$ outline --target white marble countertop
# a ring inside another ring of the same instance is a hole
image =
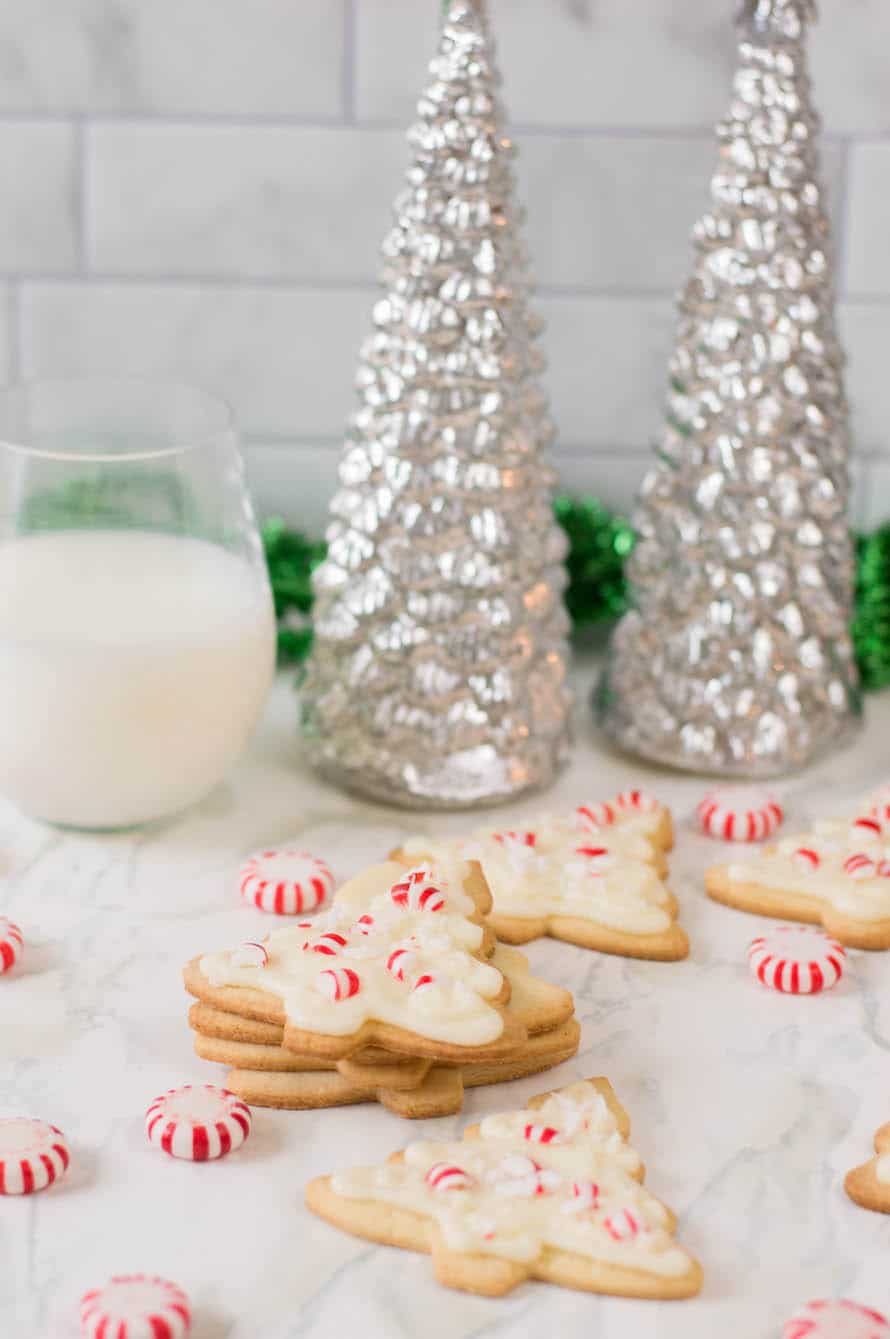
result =
[[[463,1115],[417,1126],[370,1105],[307,1114],[258,1110],[245,1148],[216,1164],[177,1163],[149,1146],[143,1131],[143,1110],[158,1092],[187,1081],[221,1081],[225,1073],[193,1055],[179,968],[192,954],[266,931],[270,919],[239,904],[233,876],[244,851],[297,835],[344,879],[416,826],[455,832],[474,820],[455,815],[426,820],[365,804],[320,785],[301,765],[292,689],[280,680],[252,749],[227,785],[178,822],[137,834],[101,838],[54,832],[0,808],[0,911],[20,923],[28,940],[25,959],[0,982],[0,1114],[32,1114],[61,1126],[72,1145],[73,1163],[65,1182],[40,1196],[0,1200],[0,1334],[5,1339],[70,1339],[79,1294],[116,1272],[151,1271],[179,1281],[194,1301],[194,1339],[318,1339],[361,1332],[363,1339],[509,1339],[551,1333],[565,1339],[778,1339],[784,1319],[807,1297],[844,1294],[886,1311],[890,1305],[890,1219],[855,1208],[841,1191],[844,1172],[869,1156],[874,1128],[890,1118],[890,954],[853,954],[839,988],[811,999],[782,997],[759,987],[748,975],[744,949],[764,922],[709,903],[702,891],[700,872],[721,848],[694,833],[689,821],[703,781],[647,769],[606,752],[588,720],[582,694],[573,764],[542,804],[554,811],[643,782],[674,806],[679,838],[671,878],[693,946],[687,963],[657,964],[606,957],[547,940],[528,948],[535,969],[573,990],[584,1034],[578,1058],[545,1076],[468,1093]],[[678,1303],[636,1303],[528,1283],[504,1300],[481,1299],[442,1289],[433,1281],[429,1259],[360,1242],[315,1219],[302,1206],[302,1187],[313,1174],[385,1156],[411,1138],[449,1135],[484,1112],[520,1105],[535,1092],[599,1072],[609,1077],[629,1111],[652,1189],[678,1212],[680,1237],[704,1264],[702,1297]],[[886,779],[890,693],[868,701],[868,727],[849,751],[778,788],[797,819]],[[514,820],[541,809],[540,799],[505,811]],[[578,673],[586,691],[590,666]]]

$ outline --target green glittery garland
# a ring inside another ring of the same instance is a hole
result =
[[[591,496],[558,496],[554,503],[555,514],[568,539],[566,603],[575,633],[615,620],[625,611],[627,599],[623,565],[635,542],[630,522]],[[298,663],[305,659],[311,645],[311,573],[325,555],[324,542],[312,541],[279,520],[269,520],[262,529],[279,626],[279,662]],[[856,565],[856,592],[852,635],[862,686],[869,691],[890,685],[890,521],[870,534],[855,537]]]

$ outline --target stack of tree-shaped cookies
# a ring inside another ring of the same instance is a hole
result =
[[[199,999],[189,1014],[199,1056],[232,1066],[227,1087],[252,1104],[309,1109],[376,1099],[407,1118],[446,1114],[460,1109],[464,1086],[495,1082],[543,1071],[576,1053],[579,1037],[571,994],[531,975],[525,957],[498,944],[485,920],[492,903],[478,864],[454,858],[442,866],[432,859],[409,869],[394,861],[373,866],[341,888],[329,912],[272,933],[264,942],[193,960],[184,971],[187,989]]]

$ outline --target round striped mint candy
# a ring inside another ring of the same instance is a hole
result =
[[[622,1208],[607,1216],[603,1222],[603,1227],[615,1241],[624,1241],[633,1239],[642,1231],[642,1225],[636,1213],[628,1208]]]
[[[431,882],[426,871],[413,871],[404,878],[393,884],[390,890],[390,897],[396,905],[405,909],[428,912],[437,912],[445,907],[445,897],[441,890]]]
[[[155,1276],[137,1274],[112,1277],[102,1288],[91,1290],[82,1297],[80,1306],[81,1332],[85,1339],[186,1339],[191,1330],[191,1309],[187,1295],[176,1284]]]
[[[772,835],[784,821],[784,812],[774,797],[764,792],[726,788],[709,792],[698,805],[696,810],[701,828],[709,836],[727,841],[748,842],[761,841]]]
[[[316,988],[319,992],[335,1002],[350,998],[359,993],[360,987],[360,979],[357,973],[350,968],[331,968],[321,971],[316,979]]]
[[[524,1126],[523,1135],[526,1141],[545,1144],[565,1142],[558,1129],[547,1125],[530,1122]]]
[[[580,806],[575,809],[575,816],[576,826],[583,830],[597,830],[615,823],[615,813],[613,807],[605,802],[595,802],[589,805]]]
[[[800,994],[815,994],[832,987],[842,978],[846,956],[843,946],[820,929],[803,926],[782,926],[754,939],[748,949],[749,965],[752,973],[762,984],[781,993]]]
[[[10,970],[15,964],[21,953],[23,946],[23,936],[19,927],[5,916],[0,916],[0,975]]]
[[[782,1332],[782,1339],[890,1339],[890,1323],[884,1315],[849,1299],[818,1299],[806,1303],[786,1322]]]
[[[197,1162],[217,1159],[241,1146],[251,1131],[251,1114],[249,1108],[231,1092],[212,1085],[186,1085],[169,1091],[155,1100],[146,1111],[146,1132],[150,1142],[173,1157]]]
[[[41,1120],[28,1118],[0,1118],[0,1195],[15,1196],[31,1194],[46,1189],[63,1176],[69,1164],[70,1158],[65,1137],[58,1128]]]
[[[319,909],[334,890],[334,876],[325,862],[303,850],[285,848],[278,850],[272,849],[254,853],[245,860],[240,872],[240,889],[242,898],[257,909],[281,915],[295,915]]]
[[[619,793],[615,798],[615,803],[617,807],[625,811],[633,811],[643,813],[653,813],[660,808],[659,800],[647,792],[639,789],[632,789]]]
[[[444,1162],[437,1162],[432,1165],[427,1172],[425,1178],[426,1184],[432,1189],[440,1192],[467,1189],[474,1185],[474,1178],[463,1169],[458,1166]]]

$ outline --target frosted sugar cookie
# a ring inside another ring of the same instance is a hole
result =
[[[367,1047],[355,1055],[323,1064],[313,1055],[300,1055],[283,1047],[284,1028],[243,1019],[197,1002],[190,1010],[189,1021],[195,1033],[195,1051],[201,1058],[242,1069],[296,1073],[336,1067],[344,1079],[358,1087],[411,1089],[423,1081],[432,1063],[430,1059],[393,1055],[377,1047]],[[531,1040],[550,1033],[572,1020],[574,1005],[571,993],[531,974],[527,958],[516,950],[498,944],[491,960],[510,985],[510,999],[504,1013],[524,1026]],[[574,1033],[564,1033],[560,1040],[560,1051],[565,1047],[566,1037]],[[543,1055],[547,1044],[542,1041],[539,1051]]]
[[[343,1230],[382,1243],[432,1253],[436,1279],[448,1286],[490,1296],[504,1295],[528,1277],[598,1293],[669,1299],[688,1297],[700,1291],[701,1267],[674,1239],[674,1216],[642,1187],[642,1164],[627,1142],[628,1120],[606,1079],[590,1079],[533,1099],[524,1110],[487,1117],[458,1141],[414,1143],[383,1166],[355,1168],[311,1181],[306,1192],[307,1207]]]
[[[408,863],[423,857],[445,864],[463,858],[476,860],[491,895],[493,908],[487,920],[499,938],[509,943],[523,943],[546,935],[592,949],[634,957],[668,960],[683,958],[688,952],[688,939],[677,923],[677,904],[662,880],[665,831],[670,832],[670,815],[656,802],[637,791],[625,793],[636,798],[636,807],[621,804],[622,796],[611,802],[581,806],[564,818],[544,817],[521,830],[483,830],[462,841],[414,837],[406,840],[393,857]]]
[[[373,1044],[401,1054],[466,1061],[500,1058],[513,1053],[525,1039],[525,1028],[503,1014],[509,988],[500,971],[485,959],[494,946],[491,931],[479,924],[481,901],[464,888],[466,865],[452,865],[447,873],[430,862],[407,871],[395,863],[374,866],[340,889],[330,910],[308,923],[299,922],[270,934],[263,942],[269,956],[265,966],[243,966],[228,952],[205,955],[185,968],[186,988],[202,1001],[220,1009],[284,1027],[283,1046],[300,1054],[339,1060]],[[411,965],[393,955],[404,948],[411,956]]]
[[[819,924],[845,946],[876,950],[890,948],[890,811],[885,790],[866,798],[850,817],[816,821],[808,831],[782,839],[745,859],[712,867],[705,875],[706,891],[712,899],[738,909],[779,918]]]
[[[875,1156],[864,1164],[855,1168],[848,1173],[844,1183],[847,1194],[855,1202],[863,1207],[883,1213],[890,1213],[890,1122],[878,1129],[874,1140]]]

